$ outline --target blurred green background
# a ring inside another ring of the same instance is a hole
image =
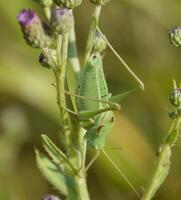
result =
[[[113,45],[145,83],[146,91],[133,95],[124,102],[121,112],[117,114],[117,123],[107,143],[107,148],[107,152],[127,175],[141,193],[148,180],[153,169],[156,156],[156,152],[169,127],[170,123],[167,113],[170,108],[168,98],[172,83],[171,80],[174,76],[179,82],[181,67],[181,53],[171,45],[168,39],[168,32],[171,27],[178,25],[181,21],[181,2],[174,0],[154,0],[150,1],[142,0],[114,0],[103,9],[101,17],[101,27]],[[0,200],[40,200],[44,195],[56,192],[41,175],[35,163],[34,147],[40,147],[40,133],[49,134],[51,138],[55,138],[59,129],[57,107],[55,101],[55,91],[51,85],[53,77],[50,71],[39,66],[37,60],[40,52],[26,45],[16,19],[17,14],[21,9],[29,7],[41,12],[40,8],[30,0],[15,0],[0,1],[0,22],[1,26],[0,33]],[[88,184],[92,200],[119,200],[136,199],[135,195],[117,173],[106,158],[102,155],[91,168],[88,178]],[[110,91],[114,94],[134,87],[136,83],[128,73],[121,66],[109,50],[104,60],[106,77],[109,85]],[[180,140],[173,152],[171,171],[166,181],[155,197],[156,200],[179,200],[181,193],[181,177]],[[82,55],[89,27],[93,7],[88,0],[84,0],[82,6],[76,9],[75,13],[76,19],[76,31],[80,56]],[[121,147],[121,150],[108,150],[113,147]]]

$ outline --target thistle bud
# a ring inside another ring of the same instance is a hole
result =
[[[73,13],[72,15],[72,10],[64,8],[63,8],[56,7],[52,9],[52,14],[51,21],[52,27],[55,32],[59,34],[63,34],[64,33],[69,32],[74,24]]]
[[[29,45],[35,48],[43,48],[49,46],[51,42],[51,40],[48,34],[47,30],[47,26],[44,25],[41,21],[37,14],[31,10],[23,10],[19,13],[18,18],[18,20],[23,32],[25,40],[26,40]]]
[[[101,36],[99,32],[96,32],[94,41],[93,52],[97,52],[101,53],[106,50],[107,44],[103,37]]]
[[[172,29],[171,29],[169,33],[169,37],[172,44],[177,47],[181,47],[181,27],[176,27]]]
[[[101,5],[102,6],[106,5],[106,3],[107,3],[111,0],[90,0],[91,2],[97,5]]]
[[[54,0],[54,3],[58,6],[62,6],[69,9],[72,9],[78,6],[82,3],[82,0]]]
[[[51,195],[49,195],[45,197],[44,196],[43,200],[60,200],[57,196]]]
[[[33,0],[35,1],[41,5],[41,6],[45,7],[49,7],[53,4],[53,0]]]
[[[181,107],[181,88],[176,88],[178,89],[175,89],[171,91],[170,100],[171,104],[176,107]]]

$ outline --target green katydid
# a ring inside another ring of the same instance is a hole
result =
[[[113,110],[119,110],[120,108],[119,103],[126,97],[131,93],[136,90],[133,90],[111,97],[111,95],[108,91],[107,83],[104,75],[102,59],[100,53],[93,53],[89,58],[81,72],[78,84],[77,95],[66,92],[68,94],[77,97],[77,109],[76,114],[83,125],[82,126],[87,130],[85,134],[85,138],[87,141],[88,146],[96,150],[97,152],[96,156],[92,160],[88,165],[86,169],[88,169],[97,158],[101,151],[108,157],[108,156],[104,150],[105,142],[108,135],[114,126],[115,118]],[[135,192],[139,196],[137,192],[134,187],[127,178],[113,162],[111,161],[115,167],[130,186]]]
[[[101,55],[98,53],[93,53],[88,60],[80,75],[78,84],[77,95],[66,92],[68,94],[77,97],[77,110],[75,114],[77,115],[80,121],[85,122],[84,128],[86,128],[87,123],[90,125],[87,129],[86,138],[89,146],[95,149],[100,150],[104,148],[106,136],[110,131],[114,125],[115,118],[114,115],[113,110],[119,110],[120,108],[119,103],[126,97],[131,93],[136,90],[133,90],[111,97],[111,95],[108,91],[108,87],[105,78],[103,69],[103,65]],[[93,119],[93,125],[91,123],[92,121],[89,119]],[[88,122],[86,121],[90,121],[90,124]]]

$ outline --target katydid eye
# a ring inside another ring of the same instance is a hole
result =
[[[97,57],[97,55],[93,55],[93,59],[94,61]]]

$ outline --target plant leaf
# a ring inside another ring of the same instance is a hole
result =
[[[61,172],[59,168],[43,154],[41,153],[37,150],[35,150],[36,156],[36,160],[39,168],[45,178],[57,189],[63,194],[67,196],[68,193],[66,183],[66,178]]]
[[[43,146],[45,150],[55,163],[61,166],[62,164],[65,167],[69,167],[72,171],[73,173],[75,170],[72,164],[64,153],[55,145],[47,135],[41,135],[42,139]]]

